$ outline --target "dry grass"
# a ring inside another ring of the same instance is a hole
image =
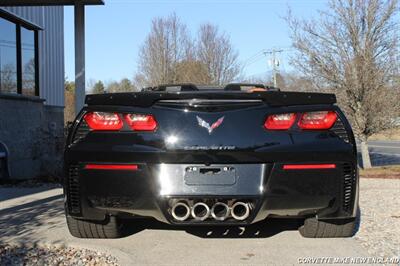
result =
[[[400,140],[400,128],[396,128],[396,129],[387,130],[382,132],[381,133],[372,135],[369,139],[370,140]]]
[[[360,176],[363,178],[375,178],[394,179],[400,179],[400,166],[386,166],[382,167],[376,167],[369,169],[360,169]]]

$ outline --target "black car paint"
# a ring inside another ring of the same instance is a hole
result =
[[[66,208],[71,216],[84,219],[103,220],[106,215],[123,215],[130,214],[138,216],[151,217],[167,223],[176,223],[168,212],[168,200],[172,198],[207,199],[245,199],[254,200],[255,206],[250,217],[243,222],[231,221],[180,222],[177,224],[244,224],[253,223],[269,217],[311,217],[316,216],[320,219],[333,219],[354,217],[358,202],[358,179],[355,141],[349,124],[340,109],[332,104],[323,104],[276,106],[264,103],[260,105],[222,111],[196,111],[196,108],[182,109],[153,105],[149,107],[114,105],[89,105],[82,110],[70,131],[67,142],[65,157],[66,180],[65,185],[66,205],[70,204],[72,198],[68,175],[72,166],[77,169],[79,186],[78,192],[74,191],[79,200],[79,211],[72,212],[70,206]],[[194,165],[206,167],[212,167],[224,165],[235,168],[246,164],[264,168],[262,174],[253,173],[249,181],[262,186],[262,190],[248,192],[238,182],[230,186],[223,194],[218,186],[199,187],[191,186],[192,193],[188,193],[182,180],[183,176],[178,176],[173,180],[180,193],[161,195],[158,171],[161,164]],[[92,111],[149,114],[154,115],[159,125],[155,132],[134,132],[126,126],[119,132],[91,132],[84,138],[74,144],[74,135],[85,113]],[[330,130],[318,131],[307,131],[299,129],[296,124],[288,131],[267,131],[262,125],[269,114],[332,110],[337,113],[351,141],[346,142]],[[83,166],[87,163],[106,163],[139,164],[139,171],[84,170]],[[350,166],[354,179],[352,186],[351,209],[343,210],[343,166]],[[281,165],[289,163],[336,163],[337,169],[303,170],[284,171]],[[211,123],[224,116],[224,122],[211,134],[197,124],[196,115]],[[170,144],[165,140],[172,135],[176,135],[179,140],[176,144]],[[234,146],[234,150],[214,149],[206,149],[213,146],[221,147]],[[194,146],[207,147],[200,150],[189,150],[185,148]]]
[[[163,92],[156,91],[129,93],[100,94],[94,95],[88,95],[85,100],[85,103],[92,106],[98,105],[119,106],[151,107],[157,102],[164,100],[168,100],[203,99],[218,99],[241,100],[262,99],[264,103],[265,103],[272,107],[298,105],[323,104],[332,104],[336,103],[336,97],[334,94],[320,93],[287,92],[275,91],[269,91],[250,93],[243,91],[209,90],[204,91],[195,91]]]

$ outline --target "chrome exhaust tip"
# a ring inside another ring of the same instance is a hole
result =
[[[250,208],[248,203],[241,202],[238,202],[234,203],[231,210],[231,214],[233,218],[237,220],[242,221],[248,218],[250,214]]]
[[[194,219],[199,221],[203,221],[207,219],[209,217],[210,213],[210,209],[207,204],[206,204],[202,202],[197,202],[199,203],[194,204],[191,211],[191,214]]]
[[[211,209],[211,214],[214,219],[219,221],[223,221],[229,217],[230,211],[229,206],[226,204],[222,202],[218,202],[214,204]]]
[[[182,202],[177,202],[179,203],[174,204],[171,210],[171,213],[174,219],[178,221],[184,221],[189,218],[190,214],[190,209],[188,205],[186,203]]]

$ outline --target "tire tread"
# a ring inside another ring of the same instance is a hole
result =
[[[122,226],[115,217],[109,217],[109,219],[104,222],[90,221],[77,219],[67,215],[66,218],[69,231],[72,236],[80,238],[118,238],[122,237]]]
[[[346,237],[350,237],[354,236],[357,232],[359,228],[360,222],[360,211],[358,210],[355,218],[347,220],[339,220],[325,221],[319,220],[315,218],[309,218],[305,220],[304,225],[299,228],[299,231],[303,237],[312,238],[329,238]]]

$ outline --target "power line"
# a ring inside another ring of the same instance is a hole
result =
[[[277,87],[277,76],[280,72],[281,63],[279,59],[279,55],[284,52],[286,53],[295,51],[295,49],[291,47],[278,47],[280,48],[264,49],[263,49],[254,54],[244,61],[243,66],[244,68],[247,67],[252,64],[257,62],[261,59],[265,57],[269,57],[272,65],[272,80],[275,87]],[[267,72],[261,72],[263,73],[267,73],[270,71],[265,71]],[[254,74],[249,77],[255,76]]]
[[[276,58],[276,54],[278,53],[282,53],[284,51],[281,49],[273,49],[269,51],[264,52],[266,53],[264,54],[271,54],[272,56],[273,74],[273,86],[276,87],[277,87],[277,76],[279,64],[279,62]]]
[[[279,69],[280,63],[277,57],[278,54],[285,52],[291,51],[291,49],[276,48],[272,48],[274,49],[266,50],[264,53],[265,55],[268,54],[272,56],[272,74],[273,86],[276,87],[277,87],[277,74],[279,73]]]
[[[265,49],[263,49],[259,51],[258,52],[247,59],[243,62],[244,67],[248,66],[256,62],[261,59],[264,55],[264,53]]]

